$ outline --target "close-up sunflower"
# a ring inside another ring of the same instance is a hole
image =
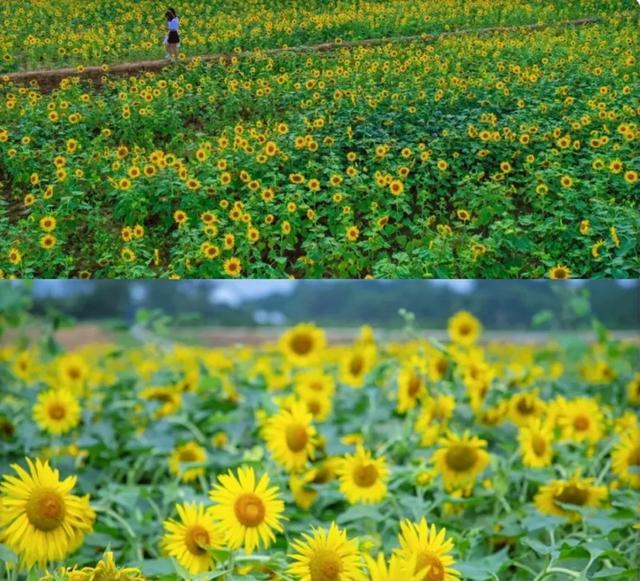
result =
[[[33,461],[27,457],[28,472],[17,464],[11,465],[17,476],[5,475],[0,485],[0,541],[19,556],[21,563],[28,568],[37,563],[42,566],[49,563],[60,561],[80,547],[86,534],[92,531],[95,514],[89,503],[89,496],[78,497],[70,493],[76,484],[76,476],[70,476],[61,481],[58,470],[51,467],[48,462],[37,459]]]
[[[490,461],[490,455],[485,449],[487,445],[487,441],[466,432],[461,436],[451,432],[439,440],[439,447],[432,456],[432,460],[437,471],[441,474],[444,486],[448,490],[460,489],[471,485],[488,466]]]
[[[587,442],[591,444],[597,443],[603,436],[604,432],[604,419],[603,412],[598,402],[589,397],[582,397],[564,402],[558,423],[561,429],[561,436],[563,440],[569,441],[577,443]]]
[[[569,507],[574,506],[580,508],[597,508],[608,496],[607,486],[595,485],[592,478],[581,478],[578,474],[567,480],[554,480],[540,487],[534,499],[535,505],[541,513],[563,517],[570,521],[579,521],[581,517],[580,513]]]
[[[231,548],[243,548],[246,553],[251,554],[257,547],[268,548],[275,540],[275,534],[284,530],[282,523],[284,504],[280,497],[278,486],[271,486],[268,474],[263,474],[257,483],[254,470],[250,467],[240,467],[235,475],[231,472],[218,476],[218,483],[214,486],[209,495],[214,505],[209,509],[212,517],[225,531],[225,544]]]
[[[213,548],[219,548],[223,546],[224,534],[223,530],[215,524],[211,516],[202,504],[188,503],[175,505],[179,520],[167,519],[164,523],[165,533],[161,542],[163,550],[170,556],[174,558],[190,573],[195,575],[209,571],[213,568],[215,561],[210,551]]]
[[[81,408],[77,399],[68,391],[64,389],[52,389],[39,394],[33,409],[33,418],[40,428],[52,434],[63,434],[75,428],[80,423]]]
[[[288,570],[288,574],[298,581],[362,581],[363,577],[361,566],[361,558],[355,540],[348,539],[346,531],[339,528],[336,523],[332,522],[328,529],[312,528],[311,533],[303,533],[301,538],[291,542],[291,548],[293,552],[290,556],[292,562]]]
[[[384,456],[374,458],[371,452],[358,445],[354,454],[345,456],[338,471],[339,476],[340,490],[351,504],[362,503],[369,503],[374,504],[379,502],[387,495],[387,484],[389,476],[389,470]]]

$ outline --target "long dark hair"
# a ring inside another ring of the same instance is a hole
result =
[[[168,20],[172,20],[172,19],[177,17],[177,13],[175,9],[171,8],[168,8],[165,14],[165,16],[167,19]]]

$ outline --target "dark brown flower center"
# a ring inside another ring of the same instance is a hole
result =
[[[67,412],[66,407],[62,404],[58,402],[55,402],[50,405],[48,409],[49,417],[54,420],[61,420],[65,418]]]
[[[573,422],[574,428],[579,431],[585,431],[589,429],[590,423],[589,418],[583,415],[580,415],[575,418]]]
[[[426,577],[424,577],[425,581],[444,581],[445,575],[444,567],[440,560],[437,556],[427,552],[421,552],[416,559],[416,568],[414,573],[418,573],[428,567]]]
[[[360,355],[354,355],[350,361],[349,370],[352,375],[357,376],[361,373],[364,368],[364,358]]]
[[[308,354],[312,350],[313,346],[313,341],[311,337],[306,333],[297,333],[293,335],[290,344],[292,350],[297,354],[303,356]]]

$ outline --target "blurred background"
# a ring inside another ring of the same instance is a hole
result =
[[[546,340],[563,331],[585,335],[594,334],[596,328],[604,327],[626,338],[636,338],[640,327],[640,281],[634,281],[295,281],[81,281],[40,280],[33,282],[1,282],[0,287],[0,323],[11,321],[13,311],[28,315],[30,333],[36,337],[46,326],[53,327],[59,340],[68,347],[113,338],[113,333],[130,332],[132,328],[153,327],[155,332],[180,340],[219,344],[242,342],[254,343],[276,337],[283,327],[309,320],[329,329],[329,340],[349,341],[357,334],[359,325],[367,324],[393,335],[409,326],[437,338],[445,338],[447,321],[458,310],[468,310],[480,319],[486,331],[485,338],[529,341]],[[5,333],[0,342],[15,341],[14,333]]]

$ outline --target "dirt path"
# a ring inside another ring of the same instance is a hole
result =
[[[293,47],[250,51],[238,53],[220,53],[204,55],[183,60],[184,65],[196,60],[203,62],[217,62],[223,65],[229,62],[232,57],[247,58],[259,55],[275,56],[288,53],[327,52],[347,48],[379,46],[392,43],[429,42],[442,38],[469,35],[486,35],[504,32],[527,31],[537,31],[549,28],[578,27],[590,25],[600,22],[602,17],[591,17],[582,19],[552,23],[494,27],[475,29],[466,29],[430,34],[384,38],[378,38],[298,46]],[[107,75],[125,76],[158,71],[172,65],[163,59],[161,60],[148,60],[110,65],[17,72],[3,75],[0,80],[5,83],[22,85],[35,82],[44,93],[56,88],[63,79],[76,76],[102,85]]]

